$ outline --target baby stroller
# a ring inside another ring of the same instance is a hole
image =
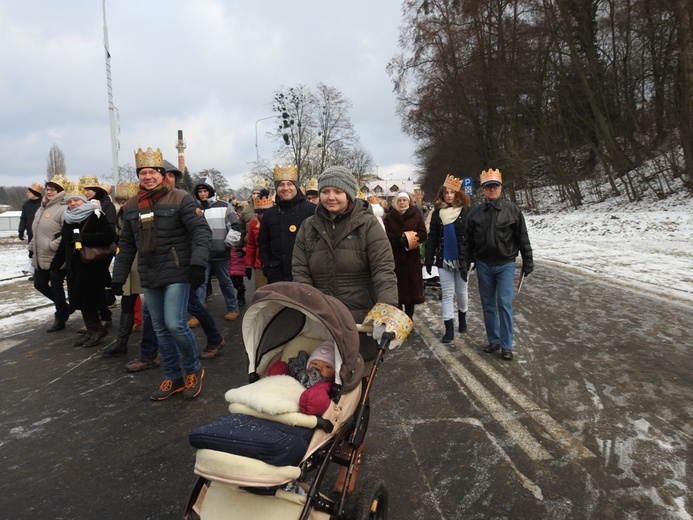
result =
[[[373,477],[355,489],[357,459],[362,451],[368,427],[370,411],[369,395],[379,366],[388,350],[400,345],[413,328],[412,322],[406,314],[391,305],[375,304],[361,325],[357,325],[348,309],[339,301],[306,284],[291,282],[278,282],[258,289],[243,318],[242,333],[249,361],[249,384],[226,393],[230,414],[205,434],[205,427],[200,427],[202,444],[198,441],[194,471],[199,477],[191,494],[184,518],[208,520],[227,519],[387,519],[387,491],[382,480]],[[335,383],[332,388],[330,407],[321,417],[299,413],[290,389],[277,391],[276,384],[281,376],[263,377],[274,362],[296,356],[300,349],[309,352],[325,340],[335,341]],[[368,371],[359,352],[359,333],[370,333],[378,343],[377,354]],[[257,446],[253,435],[269,431],[272,442]],[[333,489],[334,475],[341,472],[339,488]]]

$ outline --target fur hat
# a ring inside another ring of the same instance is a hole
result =
[[[350,200],[356,200],[357,184],[356,179],[348,169],[342,166],[333,166],[328,168],[318,177],[318,191],[322,191],[323,188],[328,187],[333,187],[342,190],[346,193]]]
[[[309,357],[306,366],[309,366],[312,361],[320,360],[325,362],[329,364],[335,369],[335,343],[331,340],[326,340],[316,347]]]

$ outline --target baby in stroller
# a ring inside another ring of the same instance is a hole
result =
[[[330,393],[334,384],[335,372],[335,345],[333,340],[326,340],[319,345],[310,355],[302,349],[296,357],[290,358],[288,362],[279,360],[268,369],[267,376],[282,375],[290,375],[297,379],[306,389],[301,395],[299,401],[299,406],[301,413],[313,415],[323,415],[329,407],[330,401]]]
[[[411,319],[395,307],[377,304],[365,319],[362,328],[370,331],[381,345],[368,375],[364,378],[364,363],[359,352],[359,330],[347,308],[339,301],[306,284],[280,281],[258,289],[243,318],[242,331],[249,362],[248,372],[250,384],[229,390],[225,395],[231,413],[190,433],[191,444],[197,448],[195,472],[199,477],[186,510],[186,518],[221,519],[263,518],[350,519],[356,504],[365,504],[384,514],[372,518],[386,518],[387,496],[382,480],[377,479],[368,481],[352,494],[349,487],[357,451],[364,444],[370,411],[369,393],[378,368],[388,348],[399,346],[412,328]],[[339,497],[322,490],[329,489],[335,466],[346,469],[348,475]],[[307,389],[294,375],[303,382],[315,382]],[[308,400],[311,394],[321,397]]]

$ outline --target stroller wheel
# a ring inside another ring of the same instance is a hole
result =
[[[382,479],[376,477],[368,479],[360,488],[357,492],[353,514],[353,520],[386,520],[388,508],[388,492]]]

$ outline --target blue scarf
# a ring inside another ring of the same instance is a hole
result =
[[[460,269],[459,254],[455,227],[454,223],[461,213],[462,207],[440,208],[439,213],[443,227],[443,258],[442,267],[449,271],[456,271]]]

